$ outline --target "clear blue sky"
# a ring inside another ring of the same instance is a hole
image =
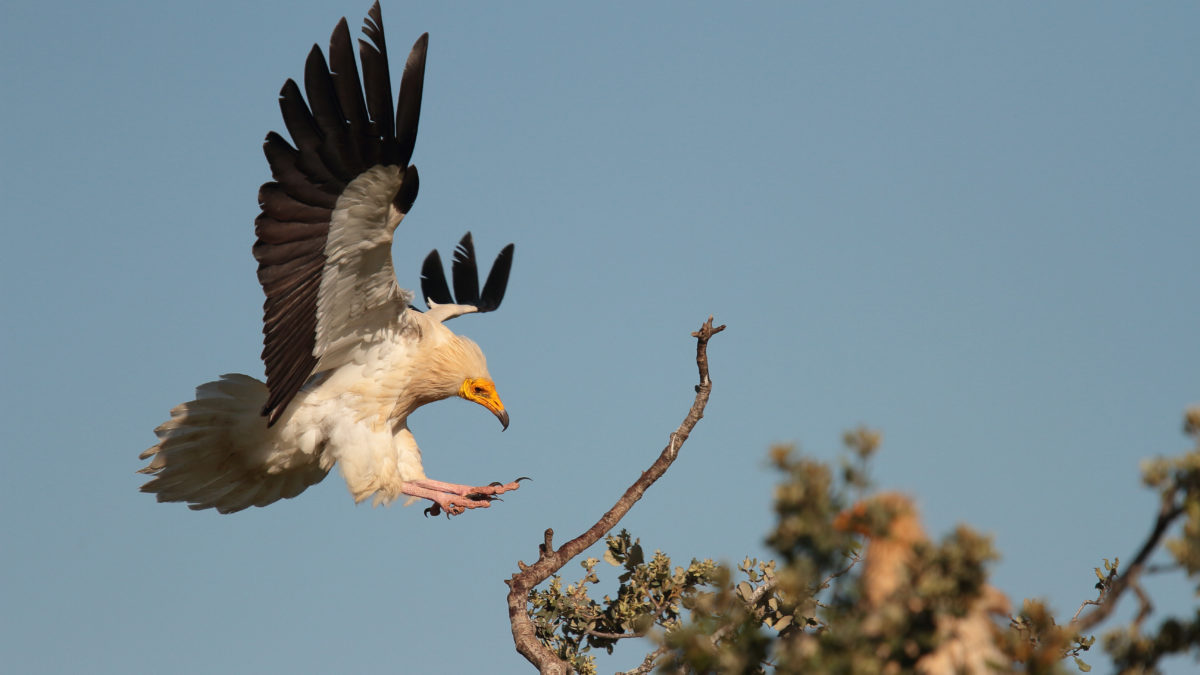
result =
[[[1139,486],[1139,458],[1185,450],[1180,414],[1200,397],[1200,264],[1199,7],[1192,3],[842,3],[534,4],[385,2],[383,10],[395,65],[421,31],[431,35],[423,114],[415,156],[422,192],[394,247],[399,280],[411,288],[429,249],[448,251],[468,228],[486,257],[511,240],[518,250],[502,311],[453,322],[483,346],[514,423],[503,435],[490,414],[456,400],[429,406],[412,420],[431,477],[464,482],[536,478],[491,511],[427,521],[418,508],[356,508],[336,475],[294,500],[226,517],[153,502],[134,473],[158,423],[200,383],[230,371],[260,376],[260,294],[250,253],[257,186],[269,176],[259,145],[268,129],[282,130],[275,93],[344,14],[356,30],[370,2],[6,2],[0,13],[0,189],[4,196],[2,440],[6,464],[0,478],[0,668],[8,672],[530,672],[512,649],[501,580],[534,555],[545,526],[565,535],[583,530],[653,458],[690,404],[695,376],[691,332],[711,313],[730,327],[710,346],[715,389],[708,411],[676,465],[624,522],[647,545],[680,558],[762,555],[774,477],[763,461],[769,444],[794,441],[813,456],[834,459],[842,430],[864,422],[886,434],[874,475],[882,486],[917,493],[930,530],[941,534],[960,521],[992,533],[1004,555],[993,580],[1013,597],[1046,596],[1066,618],[1093,592],[1091,570],[1105,556],[1129,557],[1148,529],[1155,499]],[[1178,579],[1154,585],[1162,609],[1189,607],[1192,588]],[[643,651],[630,646],[600,665],[609,671],[634,665]]]

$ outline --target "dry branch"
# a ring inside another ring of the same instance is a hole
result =
[[[529,592],[560,570],[572,559],[594,544],[615,527],[654,482],[663,475],[678,455],[679,450],[703,415],[712,387],[708,366],[707,345],[710,338],[725,329],[724,325],[714,327],[711,315],[700,329],[691,335],[697,339],[696,354],[699,382],[695,388],[696,396],[685,418],[655,461],[625,492],[618,501],[585,532],[557,549],[553,548],[553,529],[546,529],[536,562],[530,566],[518,561],[519,572],[506,581],[509,587],[508,602],[510,621],[516,650],[544,674],[566,675],[571,667],[537,638],[535,627],[528,613]]]

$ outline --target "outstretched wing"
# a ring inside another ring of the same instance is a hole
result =
[[[431,311],[440,313],[435,317],[442,321],[470,312],[488,312],[497,309],[501,304],[507,285],[513,259],[514,245],[510,243],[501,250],[494,262],[481,292],[479,285],[478,263],[471,233],[464,235],[454,253],[452,261],[453,295],[447,282],[439,253],[435,250],[428,255],[423,263],[421,279],[422,292]]]
[[[273,424],[323,359],[371,329],[395,321],[412,296],[398,287],[390,260],[393,230],[415,201],[419,183],[416,168],[409,163],[417,134],[428,34],[417,39],[405,65],[395,116],[381,12],[377,1],[364,21],[365,40],[358,40],[363,77],[360,81],[346,19],[339,21],[331,37],[329,63],[315,44],[306,61],[304,85],[308,101],[291,78],[280,91],[280,108],[292,144],[275,132],[269,133],[263,146],[274,180],[263,185],[259,193],[261,213],[255,221],[257,240],[253,249],[264,294],[264,359],[269,396],[262,412]]]

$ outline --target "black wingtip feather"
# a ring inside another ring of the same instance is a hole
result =
[[[438,304],[453,304],[453,299],[445,275],[440,256],[436,248],[426,258],[422,267],[421,280],[422,291],[427,303],[431,301]]]
[[[452,273],[455,297],[458,304],[467,305],[477,305],[479,300],[478,267],[471,233],[467,232],[460,241],[453,255],[452,268]]]
[[[425,259],[422,270],[422,290],[426,298],[438,304],[447,304],[451,303],[474,306],[480,312],[489,312],[498,308],[503,300],[510,274],[515,248],[511,243],[504,247],[496,257],[481,293],[478,282],[478,263],[471,233],[467,232],[461,240],[453,255],[452,268],[454,290],[452,298],[438,251],[434,250]]]
[[[330,39],[329,65],[339,103],[346,119],[349,142],[347,152],[351,154],[355,166],[369,166],[373,164],[373,144],[367,133],[369,126],[369,120],[362,94],[362,86],[359,76],[347,20],[343,17],[336,25]]]
[[[497,309],[500,305],[504,296],[509,278],[515,247],[511,242],[501,250],[494,262],[484,285],[478,307],[480,312],[488,312]]]
[[[428,44],[428,33],[425,33],[415,42],[406,62],[399,91],[396,110],[396,132],[397,154],[396,163],[400,165],[408,165],[416,142],[422,97],[424,76]]]
[[[405,170],[399,190],[393,199],[393,204],[400,214],[405,215],[409,212],[417,196],[419,189],[419,175],[415,165],[409,165]]]
[[[395,136],[391,86],[386,44],[380,7],[377,1],[372,7],[363,22],[362,32],[367,36],[368,40],[359,39],[359,51],[366,104],[370,116],[373,136],[381,140],[383,155],[375,160],[387,163],[393,163],[387,155],[394,151],[394,140]]]
[[[343,184],[350,182],[364,168],[355,165],[354,157],[357,153],[352,154],[346,116],[342,109],[332,75],[323,53],[318,45],[314,45],[306,61],[304,77],[305,90],[312,117],[319,131],[321,141],[316,147],[317,154],[335,177]]]

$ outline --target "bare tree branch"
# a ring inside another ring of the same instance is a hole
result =
[[[725,329],[724,324],[714,328],[711,315],[700,329],[691,335],[697,339],[696,356],[699,378],[694,401],[685,418],[655,461],[626,491],[616,503],[588,530],[555,550],[553,546],[553,529],[546,529],[536,562],[529,566],[518,560],[519,571],[506,581],[510,589],[507,599],[514,643],[517,651],[544,674],[566,675],[571,667],[537,638],[535,627],[528,613],[528,599],[531,590],[560,570],[572,559],[594,544],[615,527],[654,482],[662,476],[677,456],[680,448],[703,415],[712,387],[708,368],[707,345],[710,338]]]

